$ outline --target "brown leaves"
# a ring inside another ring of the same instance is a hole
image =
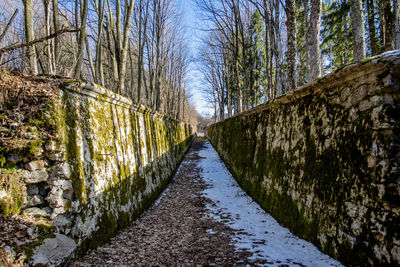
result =
[[[58,88],[65,79],[53,79],[46,77],[32,76],[24,74],[17,70],[10,71],[4,69],[0,69],[0,145],[4,147],[8,150],[20,149],[26,146],[29,140],[33,139],[32,132],[43,133],[45,129],[40,129],[40,126],[35,124],[35,117],[41,110],[45,109],[48,102],[56,97]],[[37,129],[28,128],[33,127]]]
[[[36,225],[40,222],[35,219],[23,216],[5,216],[0,214],[0,266],[23,266],[28,265],[24,262],[26,257],[24,251],[27,247],[33,243],[38,241],[37,234],[34,234],[37,229]],[[9,250],[11,250],[15,253],[14,258],[10,255]]]
[[[158,205],[154,205],[129,227],[114,238],[107,244],[93,251],[81,260],[75,262],[72,266],[110,266],[114,265],[145,266],[179,266],[184,265],[193,266],[197,264],[201,266],[230,266],[234,265],[245,266],[250,253],[242,251],[236,252],[230,237],[233,233],[232,229],[222,223],[214,221],[206,215],[205,204],[210,200],[203,197],[201,192],[207,187],[199,175],[200,170],[197,164],[199,157],[197,151],[202,147],[202,143],[195,143],[183,162],[178,172],[169,185]]]

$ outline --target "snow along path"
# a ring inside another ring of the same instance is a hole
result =
[[[290,266],[342,266],[341,263],[322,253],[311,243],[299,238],[291,233],[288,229],[281,226],[272,216],[267,213],[244,192],[239,186],[225,166],[214,149],[208,141],[204,148],[199,151],[201,172],[200,175],[209,187],[202,192],[204,196],[213,202],[206,205],[209,214],[214,219],[227,225],[234,230],[234,234],[231,238],[235,241],[235,249],[249,251],[254,255],[248,259],[259,260],[266,260],[267,266],[281,266],[286,264]],[[213,232],[212,228],[209,232]]]
[[[292,235],[288,230],[280,226],[271,216],[266,213],[241,190],[209,143],[198,139],[193,144],[179,168],[176,174],[158,200],[139,218],[113,238],[106,244],[91,251],[84,257],[76,260],[67,266],[77,267],[98,266],[244,266],[341,266],[339,263],[318,251],[313,245]]]

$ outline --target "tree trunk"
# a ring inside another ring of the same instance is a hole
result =
[[[52,47],[53,47],[53,40],[49,39],[48,39],[46,43],[47,43],[47,48],[46,46],[48,63],[47,70],[48,74],[49,74],[53,75],[54,73],[53,66],[55,65],[54,62]],[[44,13],[45,19],[45,31],[47,37],[51,34],[50,23],[50,10],[51,12],[50,0],[43,0]]]
[[[319,41],[320,30],[321,16],[321,12],[322,0],[311,0],[311,7],[309,23],[307,33],[307,81],[310,82],[320,76],[321,76],[321,61]]]
[[[55,37],[53,43],[53,68],[54,74],[57,74],[57,67],[58,59],[61,53],[60,52],[60,46],[59,37]],[[58,0],[52,0],[53,10],[53,27],[54,32],[58,32],[60,29],[59,19],[58,12]]]
[[[389,0],[383,0],[383,4],[384,22],[384,51],[388,51],[393,49],[394,31],[394,15],[391,9],[391,1]]]
[[[32,0],[23,0],[24,8],[24,18],[25,34],[25,38],[26,42],[30,42],[34,40],[33,18],[33,9]],[[35,45],[31,45],[27,47],[27,51],[28,65],[29,73],[36,75],[38,74],[37,61]]]
[[[374,0],[367,0],[367,7],[368,21],[369,41],[370,39],[371,54],[372,56],[377,54],[379,53],[376,35],[375,18],[374,18],[375,13],[374,6]]]
[[[348,14],[347,12],[343,12],[343,16],[344,32],[344,43],[345,47],[344,52],[344,56],[342,60],[343,65],[348,63],[349,53],[349,36],[348,19]],[[346,3],[344,2],[347,0],[342,0],[342,5]]]
[[[362,4],[361,0],[351,0],[350,5],[351,20],[352,24],[353,44],[353,49],[354,61],[359,61],[365,58],[366,54],[365,43],[365,33],[363,17]]]
[[[122,41],[121,56],[119,64],[118,90],[119,93],[123,93],[125,89],[126,67],[127,55],[129,40],[129,33],[131,25],[131,17],[133,10],[134,4],[134,0],[130,0],[130,2],[128,6],[127,3],[125,7],[124,26],[123,39]]]
[[[78,79],[82,79],[82,72],[83,54],[85,46],[86,30],[86,24],[88,9],[88,0],[83,0],[83,5],[81,1],[80,12],[80,29],[78,41],[78,51],[76,64],[74,70],[74,77]],[[78,0],[77,0],[75,5],[78,5]],[[79,16],[79,13],[74,15]]]
[[[296,21],[296,9],[295,0],[287,0],[286,12],[287,20],[286,19],[287,33],[287,53],[288,75],[288,87],[287,91],[290,92],[295,90],[297,85],[296,84],[296,61],[297,55],[296,57],[297,52]]]
[[[393,0],[394,11],[395,27],[395,49],[398,50],[400,49],[400,34],[399,17],[399,11],[398,0]]]
[[[95,66],[95,72],[96,76],[95,78],[95,82],[103,86],[105,85],[104,82],[103,57],[103,51],[102,47],[103,41],[104,36],[103,35],[104,31],[103,30],[104,15],[105,7],[105,0],[99,0],[98,3],[96,10],[98,15],[97,33],[98,39],[96,45]]]

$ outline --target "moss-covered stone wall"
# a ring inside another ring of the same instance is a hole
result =
[[[60,229],[77,240],[79,251],[84,252],[88,249],[103,243],[134,219],[156,199],[176,170],[191,142],[194,133],[191,125],[180,122],[158,113],[94,84],[71,82],[64,85],[64,89],[60,91],[60,97],[52,103],[53,117],[52,125],[56,128],[53,145],[60,153],[56,162],[59,168],[54,177],[55,190],[51,190],[49,195],[54,194],[54,199],[47,198],[53,210],[52,218],[56,218]],[[60,186],[71,182],[72,189],[69,197],[64,197],[69,192],[60,192]]]
[[[312,242],[324,252],[349,265],[400,265],[400,241],[399,237],[400,211],[400,51],[388,53],[354,64],[300,88],[291,94],[285,95],[275,101],[208,127],[208,137],[239,183],[266,211],[270,213],[283,225],[289,228],[296,234]]]
[[[25,103],[32,98],[14,100],[10,97],[4,109],[0,109],[0,162],[0,214],[10,215],[19,214],[37,218],[41,222],[46,222],[54,233],[75,241],[77,248],[74,255],[82,255],[89,249],[102,244],[137,217],[156,199],[172,177],[190,145],[194,135],[194,128],[190,125],[173,119],[127,99],[95,84],[57,79],[52,80],[6,73],[0,80],[9,88],[23,85],[25,81],[35,81],[32,99],[24,114],[14,107],[19,103]],[[47,260],[35,256],[47,236],[42,237],[32,243],[24,253],[31,264],[51,264],[51,254]],[[6,138],[17,132],[24,132],[17,137]],[[13,84],[13,78],[22,80],[21,84]]]

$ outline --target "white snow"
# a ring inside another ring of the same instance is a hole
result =
[[[341,263],[322,253],[312,244],[292,234],[288,229],[281,226],[272,216],[267,213],[242,190],[227,169],[210,143],[206,143],[206,148],[199,152],[199,156],[203,157],[200,162],[200,166],[202,169],[201,176],[208,185],[208,189],[203,192],[204,195],[212,200],[213,204],[207,205],[208,215],[218,221],[222,221],[230,227],[235,230],[235,235],[231,238],[236,241],[235,246],[237,250],[243,249],[253,253],[252,259],[264,259],[272,263],[267,266],[280,266],[284,264],[291,266],[342,266]]]

